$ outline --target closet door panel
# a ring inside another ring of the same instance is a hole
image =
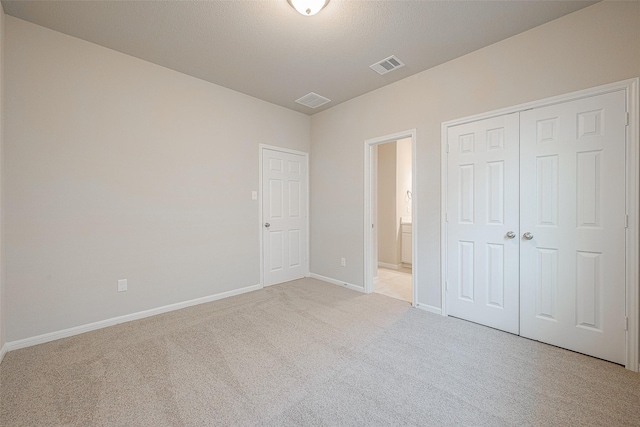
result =
[[[518,237],[519,232],[518,167],[519,114],[515,113],[449,128],[448,139],[449,144],[447,188],[447,306],[449,315],[458,317],[513,333],[519,333],[519,270]],[[516,238],[508,238],[509,232],[513,232]]]
[[[521,112],[520,173],[520,231],[521,335],[534,339],[622,364],[625,360],[625,178],[626,100],[624,90],[612,93]]]

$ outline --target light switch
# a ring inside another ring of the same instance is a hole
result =
[[[118,286],[117,287],[118,292],[128,291],[127,290],[128,286],[127,281],[127,279],[121,279],[117,281]]]
[[[257,200],[258,198],[258,196],[257,191],[252,191],[252,200]]]

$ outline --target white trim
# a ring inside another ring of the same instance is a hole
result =
[[[5,343],[0,350],[0,362],[1,364],[4,358],[4,357],[8,351],[7,346]]]
[[[420,303],[416,304],[416,308],[417,308],[424,311],[439,315],[442,315],[442,311],[440,308],[433,306],[425,304],[421,304]]]
[[[446,273],[447,269],[446,250],[447,230],[446,226],[447,186],[447,136],[449,127],[498,116],[552,105],[622,90],[626,91],[629,122],[627,130],[627,206],[629,218],[629,225],[627,231],[626,266],[626,314],[629,319],[626,344],[626,368],[633,371],[639,371],[640,333],[640,273],[638,264],[640,245],[640,184],[640,146],[639,135],[640,123],[639,78],[634,78],[527,103],[445,122],[441,126],[441,275],[442,315],[447,315],[446,302]]]
[[[261,285],[258,284],[190,300],[178,303],[171,304],[152,309],[112,318],[83,325],[32,337],[6,343],[2,350],[7,352],[40,344],[108,327],[123,323],[141,319],[185,308],[226,298],[261,289]]]
[[[313,273],[309,273],[309,277],[342,287],[353,290],[359,292],[364,293],[365,291],[363,287],[348,283],[324,276]]]
[[[402,264],[393,264],[387,263],[379,262],[377,263],[378,267],[389,269],[397,270],[401,268],[402,266]]]
[[[627,171],[626,175],[627,183],[627,213],[629,220],[627,231],[626,266],[627,266],[626,301],[626,314],[629,320],[627,335],[627,359],[626,368],[638,372],[640,368],[639,364],[640,338],[640,317],[639,313],[640,307],[639,271],[640,219],[639,211],[640,195],[640,167],[639,163],[640,149],[640,106],[639,85],[640,79],[628,80],[625,85],[627,98],[627,110],[629,117],[629,121],[627,129]]]
[[[267,144],[259,144],[260,149],[267,149],[275,151],[277,151],[285,153],[298,155],[307,157],[309,153],[297,150],[282,147],[269,145]]]
[[[259,180],[258,197],[259,213],[258,217],[259,239],[260,267],[260,286],[264,288],[264,270],[263,237],[263,194],[262,190],[263,178],[263,172],[262,168],[263,160],[263,150],[265,149],[303,156],[305,160],[306,186],[306,220],[307,242],[305,268],[305,277],[309,277],[310,265],[310,184],[309,161],[309,153],[291,149],[263,144],[259,144]]]
[[[586,89],[572,92],[565,94],[533,101],[483,113],[443,122],[442,126],[450,127],[485,119],[523,111],[530,109],[544,107],[598,95],[600,95],[621,90],[627,90],[634,85],[638,78],[634,78],[626,80]]]
[[[372,183],[373,173],[371,153],[373,146],[411,137],[412,143],[412,194],[412,217],[416,219],[412,224],[412,304],[415,308],[418,303],[418,274],[419,270],[418,243],[419,229],[418,192],[417,141],[416,128],[364,141],[364,247],[364,293],[373,293],[373,266],[378,262],[373,258],[372,239],[373,235],[372,230]]]
[[[441,315],[447,316],[446,293],[447,269],[447,192],[448,184],[447,180],[448,172],[448,127],[453,126],[442,122],[441,129],[441,186],[440,209],[441,207],[440,221],[441,225],[440,229],[440,252],[441,264],[440,268],[441,278]]]

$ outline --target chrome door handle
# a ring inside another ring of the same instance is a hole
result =
[[[510,231],[506,233],[506,237],[510,239],[512,239],[516,237],[516,233],[512,231]]]
[[[270,223],[266,223],[263,225],[267,228],[271,227],[270,226]]]
[[[527,240],[532,240],[534,236],[533,235],[533,234],[529,232],[525,232],[523,235],[523,238]]]

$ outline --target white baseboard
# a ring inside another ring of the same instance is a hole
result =
[[[364,288],[360,286],[355,285],[327,277],[319,275],[314,273],[309,273],[309,277],[336,285],[350,289],[356,291],[364,293]]]
[[[432,313],[440,315],[442,315],[442,310],[441,308],[425,304],[419,303],[417,303],[415,307],[422,310]]]
[[[259,284],[190,300],[178,303],[171,304],[152,309],[112,318],[71,328],[5,343],[1,351],[6,352],[36,345],[92,331],[119,324],[185,308],[226,298],[261,289],[263,287]]]
[[[379,267],[396,270],[401,269],[399,268],[403,265],[401,264],[392,264],[380,262],[378,262],[378,267]]]
[[[2,361],[4,358],[4,357],[8,351],[6,343],[0,348],[0,363],[2,363]]]

